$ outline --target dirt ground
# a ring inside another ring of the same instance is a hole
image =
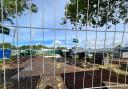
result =
[[[44,62],[42,56],[38,56],[32,59],[32,71],[31,68],[30,63],[30,59],[24,59],[24,61],[20,61],[19,67],[20,69],[19,75],[20,79],[20,81],[18,81],[17,66],[18,66],[17,63],[8,64],[6,68],[6,77],[7,89],[19,89],[17,88],[24,89],[31,89],[32,86],[32,89],[75,89],[73,88],[78,89],[85,87],[83,88],[89,88],[93,86],[94,87],[104,86],[102,89],[128,89],[128,87],[115,87],[109,88],[105,87],[106,86],[109,85],[109,81],[110,71],[108,70],[103,69],[102,72],[102,76],[101,73],[101,69],[99,68],[95,69],[95,71],[94,72],[92,71],[92,67],[90,68],[86,68],[84,71],[84,68],[76,67],[74,66],[76,65],[70,65],[68,64],[64,65],[64,63],[58,62],[53,62],[54,58],[44,58]],[[121,75],[117,76],[118,75],[113,72],[112,71],[110,79],[111,85],[110,83],[111,87],[113,85],[115,86],[117,83],[117,79],[119,83],[121,85],[123,85],[124,83],[128,84],[128,76]],[[0,83],[1,84],[0,89],[2,89],[3,85],[3,70],[0,71],[1,76]],[[74,79],[74,69],[75,71],[75,80]],[[55,67],[55,71],[54,73],[54,69]],[[84,75],[85,73],[85,77],[83,77]],[[94,78],[93,80],[92,77],[94,77]],[[93,76],[93,72],[94,74],[94,76]],[[54,75],[55,72],[55,77]],[[101,80],[102,77],[102,82]],[[126,81],[125,79],[126,77]],[[75,82],[74,84],[74,80]]]

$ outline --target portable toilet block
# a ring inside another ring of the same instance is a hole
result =
[[[0,49],[0,59],[4,59],[2,58],[6,59],[10,59],[11,54],[11,50],[10,49],[6,49],[2,50],[4,49]],[[3,54],[4,52],[4,56]]]

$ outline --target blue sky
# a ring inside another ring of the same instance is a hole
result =
[[[32,14],[31,17],[31,26],[36,27],[44,28],[48,28],[67,29],[71,29],[72,27],[72,26],[69,21],[66,25],[66,27],[61,25],[61,20],[64,16],[64,10],[66,3],[69,0],[33,0],[33,1],[38,7],[38,11],[36,14]],[[65,32],[64,30],[52,31],[54,30],[46,29],[31,29],[33,31],[32,34],[32,44],[35,45],[39,44],[43,44],[50,47],[54,46],[54,44],[57,46],[65,46]],[[87,33],[87,37],[88,39],[86,44],[86,32],[84,31],[78,31],[77,33],[78,37],[77,35],[79,41],[78,46],[82,47],[93,48],[95,47],[96,32],[89,32]],[[27,28],[18,28],[18,32],[19,32],[18,36],[19,40],[18,42],[18,46],[31,44],[30,43],[30,29]],[[29,11],[24,13],[26,13],[26,15],[22,15],[21,17],[18,17],[18,26],[21,26],[30,27],[30,16]],[[72,41],[72,39],[76,37],[76,32],[74,31],[66,31],[66,46],[68,47],[72,47],[75,45]],[[103,48],[104,46],[105,33],[103,32],[98,32],[96,47],[99,48]],[[107,47],[113,47],[114,33],[111,32],[110,34],[108,31],[106,38],[107,39],[106,44]],[[16,37],[14,39],[14,44],[13,41],[13,36],[7,36],[5,34],[5,42],[8,42],[13,44],[16,45],[17,39],[16,41],[17,34]],[[122,39],[121,39],[123,34],[122,33],[118,33],[116,34],[115,45],[116,45],[120,44]],[[127,33],[125,33],[123,44],[123,46],[128,46],[127,38]],[[117,30],[119,31],[124,29],[122,28],[124,28],[122,23],[121,23],[117,25]],[[13,35],[14,33],[14,29],[16,28],[9,28],[12,29],[12,30],[10,35]],[[105,30],[105,27],[101,27],[103,28],[98,28],[98,30]],[[109,30],[115,30],[113,25]],[[42,37],[43,32],[44,30],[44,44],[43,41],[43,35]],[[92,29],[95,30],[94,28],[88,27],[88,29]],[[128,30],[128,26],[126,26],[126,30]],[[0,34],[0,39],[2,39],[2,37]],[[55,40],[54,37],[54,33],[55,31]],[[7,23],[6,23],[4,24],[11,25]],[[14,21],[15,23],[15,18]],[[82,28],[85,29],[87,28]]]

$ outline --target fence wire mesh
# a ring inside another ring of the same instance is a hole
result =
[[[7,0],[1,0],[0,3],[0,67],[0,89],[128,89],[128,74],[127,70],[128,66],[128,28],[127,22],[128,22],[128,0],[64,0]]]

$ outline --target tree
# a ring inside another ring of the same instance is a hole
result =
[[[12,45],[9,43],[1,43],[0,45],[0,49],[1,47],[2,49],[4,44],[4,48],[7,49],[9,48],[10,49],[16,50],[17,48],[13,45]]]
[[[40,50],[44,48],[48,48],[46,46],[40,45],[32,45],[32,47],[31,48],[35,50]],[[18,48],[22,50],[29,49],[30,49],[30,45],[24,45]]]
[[[58,50],[68,49],[66,47],[57,47]]]
[[[128,23],[127,13],[128,7],[127,9],[128,5],[128,0],[89,0],[89,3],[88,2],[88,0],[70,0],[70,1],[66,6],[67,10],[65,10],[66,19],[65,17],[65,19],[61,19],[63,20],[63,24],[66,24],[67,20],[70,20],[71,24],[73,24],[75,27],[78,23],[79,24],[80,28],[86,25],[87,24],[88,24],[93,27],[95,28],[96,27],[101,27],[105,25],[106,23],[109,29],[110,28],[112,24],[113,25],[120,23],[122,21],[124,21],[124,23]],[[88,7],[88,3],[89,5],[89,9]],[[98,4],[99,2],[99,6]],[[77,13],[78,11],[78,15]],[[87,15],[88,13],[88,17]]]
[[[36,13],[38,10],[37,6],[31,1],[31,8],[30,5],[29,0],[17,0],[17,3],[16,0],[2,0],[3,2],[3,4],[0,0],[0,29],[1,31],[2,24],[2,19],[4,20],[3,21],[4,23],[6,21],[12,24],[14,24],[13,19],[16,18],[16,14],[18,16],[24,15],[22,14],[25,14],[25,11],[30,10],[30,8],[32,13]],[[6,27],[3,27],[4,30],[8,30],[6,29],[10,30]],[[3,8],[2,10],[1,6],[2,4]],[[16,11],[16,6],[17,8],[17,14]],[[3,13],[3,18],[2,15]]]

